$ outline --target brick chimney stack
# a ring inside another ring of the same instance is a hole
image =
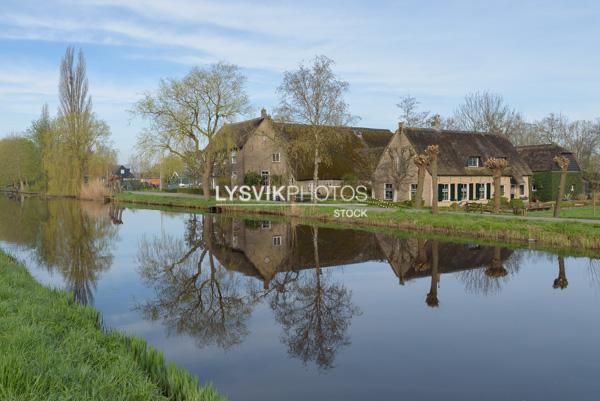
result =
[[[430,121],[431,127],[436,130],[440,130],[441,124],[441,119],[439,114],[433,115]]]
[[[398,132],[401,133],[403,132],[405,126],[405,122],[404,121],[400,121],[398,124]]]
[[[261,118],[266,119],[264,118],[268,118],[267,110],[264,108],[262,108],[261,111]]]

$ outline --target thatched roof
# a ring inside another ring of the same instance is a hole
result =
[[[330,164],[321,164],[319,177],[323,180],[334,180],[341,179],[348,175],[354,175],[360,177],[371,173],[370,169],[374,168],[376,163],[394,134],[390,130],[359,127],[328,127],[334,134],[339,136],[339,141],[333,144],[330,152],[332,160]],[[233,124],[228,124],[223,127],[223,131],[231,135],[233,142],[238,149],[242,149],[250,136],[266,118],[270,122],[274,130],[285,140],[290,140],[307,132],[307,126],[302,124],[292,124],[276,122],[267,117],[262,117]],[[293,167],[296,180],[312,180],[313,168],[313,162],[312,155],[308,155]]]
[[[560,171],[560,169],[553,160],[557,156],[563,156],[569,159],[568,171],[576,172],[581,170],[573,153],[558,145],[554,144],[542,144],[544,145],[521,146],[516,148],[520,155],[527,163],[532,171],[536,172],[549,171]]]
[[[482,167],[467,167],[468,157],[480,157],[482,163],[489,158],[506,158],[509,165],[503,175],[512,176],[520,183],[522,176],[528,176],[532,174],[530,168],[521,158],[515,148],[506,137],[487,133],[446,130],[440,130],[424,128],[404,128],[403,132],[417,153],[423,153],[428,145],[439,145],[438,168],[438,175],[446,176],[492,175],[491,171]]]

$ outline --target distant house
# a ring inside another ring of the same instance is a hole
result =
[[[557,156],[565,156],[569,161],[567,180],[565,191],[567,197],[573,197],[584,192],[584,183],[581,170],[577,161],[573,153],[558,145],[553,144],[538,145],[517,147],[517,150],[524,161],[526,161],[533,173],[531,185],[532,198],[542,201],[546,201],[555,200],[558,190],[560,178],[560,169],[553,160]]]
[[[508,139],[502,136],[484,133],[443,130],[432,128],[408,128],[401,124],[384,151],[374,172],[372,181],[373,197],[393,201],[406,201],[415,199],[417,187],[417,168],[412,160],[414,155],[423,153],[429,145],[439,145],[438,178],[438,187],[432,191],[431,184],[432,180],[431,167],[427,167],[423,196],[426,205],[431,205],[433,197],[437,197],[441,205],[449,205],[454,202],[474,202],[485,203],[494,196],[492,172],[483,166],[487,158],[504,158],[509,162],[501,180],[502,196],[510,199],[517,198],[526,200],[529,196],[529,179],[532,173],[528,165],[524,162]]]
[[[286,144],[306,132],[306,125],[281,123],[272,120],[263,109],[259,118],[225,125],[218,134],[230,136],[231,148],[224,166],[217,170],[213,179],[213,184],[242,185],[247,174],[251,173],[259,176],[262,185],[280,185],[295,184],[307,191],[312,184],[313,170],[313,157],[310,151],[303,157],[297,159],[286,154]],[[344,181],[370,180],[370,176],[377,161],[393,134],[390,130],[355,127],[328,127],[340,137],[331,152],[331,162],[319,164],[319,184],[325,186],[339,185]]]
[[[133,179],[135,178],[130,169],[122,165],[121,165],[117,168],[116,168],[113,174],[122,180]]]

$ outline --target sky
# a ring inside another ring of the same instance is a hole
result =
[[[396,106],[401,96],[409,94],[420,100],[422,109],[445,115],[451,114],[467,93],[484,90],[500,93],[510,105],[530,119],[538,119],[551,112],[560,112],[573,119],[590,119],[600,117],[600,4],[593,1],[438,1],[322,1],[84,0],[0,0],[0,137],[24,131],[38,115],[45,102],[54,115],[58,107],[58,67],[66,47],[72,45],[82,49],[86,56],[90,89],[96,114],[110,125],[114,144],[119,151],[120,161],[126,163],[135,149],[136,136],[144,128],[144,121],[132,118],[129,111],[144,92],[155,90],[161,77],[181,78],[193,67],[223,61],[238,64],[248,79],[247,90],[257,117],[262,106],[271,111],[278,103],[277,89],[284,73],[322,53],[336,61],[334,72],[351,85],[346,99],[360,126],[395,129],[400,112]]]

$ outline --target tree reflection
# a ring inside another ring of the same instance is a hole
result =
[[[247,334],[246,320],[250,316],[255,300],[243,287],[238,275],[225,269],[216,259],[214,255],[216,249],[222,242],[217,241],[221,235],[211,216],[193,216],[187,221],[184,241],[168,235],[162,235],[150,240],[145,239],[141,241],[138,254],[139,270],[143,280],[155,290],[155,298],[139,306],[147,319],[162,320],[169,329],[179,333],[186,333],[194,337],[199,347],[214,344],[225,349],[229,348],[240,343]]]
[[[313,248],[315,268],[297,273],[292,280],[287,280],[283,287],[273,286],[276,290],[271,299],[271,306],[275,314],[276,320],[282,325],[283,331],[282,341],[288,346],[288,351],[291,356],[298,358],[306,364],[310,361],[314,361],[320,369],[328,369],[333,367],[335,355],[340,348],[351,343],[347,332],[353,316],[359,313],[359,309],[351,302],[351,292],[339,283],[330,282],[322,270],[320,265],[318,239],[318,228],[313,226]]]
[[[438,290],[438,285],[440,277],[439,270],[439,242],[433,239],[432,244],[431,279],[430,290],[426,298],[426,304],[431,307],[439,307]]]
[[[566,289],[568,286],[568,281],[566,276],[565,265],[564,257],[562,256],[558,256],[559,269],[559,273],[558,277],[554,280],[553,284],[553,288],[558,289]]]
[[[41,264],[45,264],[49,270],[59,272],[63,277],[68,289],[73,291],[75,299],[78,303],[87,304],[93,302],[93,295],[100,273],[108,269],[112,263],[111,247],[117,236],[116,228],[112,226],[106,214],[106,208],[99,203],[89,202],[53,201],[47,203],[48,211],[48,217],[41,225],[39,244],[37,248],[37,256]]]
[[[519,271],[520,258],[520,254],[516,253],[512,253],[508,259],[502,258],[503,248],[494,246],[492,255],[486,268],[470,269],[459,273],[459,277],[465,284],[467,292],[476,293],[487,295],[498,293],[501,289],[504,282]]]

